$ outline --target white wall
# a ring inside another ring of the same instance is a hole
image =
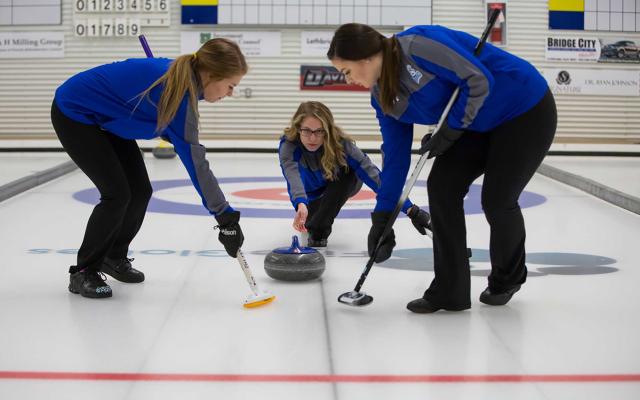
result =
[[[215,105],[201,103],[203,137],[210,138],[235,136],[272,138],[279,134],[301,100],[321,100],[332,108],[338,122],[351,134],[363,138],[377,136],[377,123],[370,107],[368,93],[346,92],[315,92],[299,90],[299,64],[328,63],[323,57],[300,57],[299,29],[283,29],[282,34],[282,56],[277,58],[249,58],[251,70],[240,86],[252,88],[252,97],[248,99],[241,97],[227,99]],[[63,31],[65,35],[65,59],[0,59],[0,138],[17,137],[53,137],[49,116],[50,105],[55,88],[71,74],[96,65],[130,57],[144,56],[136,38],[82,39],[73,37],[71,1],[63,1],[63,22],[62,26],[30,27],[16,27],[0,26],[0,32],[21,31]],[[558,135],[594,138],[640,138],[640,97],[565,96],[557,96],[560,116]],[[557,68],[563,64],[544,61],[544,39],[549,33],[547,26],[547,0],[510,0],[507,7],[509,36],[506,49],[534,63],[539,68],[550,67]],[[433,22],[479,35],[484,26],[484,2],[480,0],[433,0]],[[172,57],[180,53],[180,30],[207,31],[208,27],[180,26],[180,2],[173,0],[171,4],[172,25],[168,28],[148,28],[144,31],[156,55]],[[640,68],[639,64],[617,65],[571,64],[571,68],[618,69]],[[591,36],[610,37],[628,37],[640,42],[640,33],[598,33]],[[245,30],[277,29],[273,27],[254,27]],[[572,33],[553,31],[554,35]],[[237,26],[223,30],[240,30]]]
[[[640,97],[590,96],[561,95],[556,97],[559,113],[558,136],[568,137],[572,136],[592,138],[631,138],[640,139]],[[508,36],[508,45],[505,49],[531,62],[540,69],[565,67],[591,69],[640,69],[640,64],[610,64],[570,63],[550,62],[545,60],[545,39],[549,34],[570,36],[621,37],[630,38],[640,45],[640,34],[627,32],[623,33],[585,32],[548,30],[548,5],[546,0],[510,0],[507,4]],[[482,0],[433,0],[433,22],[479,35],[483,27],[482,21],[484,4]]]

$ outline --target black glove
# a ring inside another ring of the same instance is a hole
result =
[[[432,158],[441,155],[449,149],[458,138],[462,135],[463,131],[450,128],[446,122],[445,122],[439,130],[434,134],[426,134],[421,141],[421,147],[418,151],[421,155],[427,152],[429,152],[428,158]]]
[[[413,225],[418,231],[421,235],[426,235],[426,230],[432,231],[431,224],[431,218],[429,213],[421,209],[418,205],[413,205],[407,210],[407,215],[410,219]]]
[[[371,213],[372,225],[368,237],[368,250],[369,256],[372,256],[378,242],[392,213],[379,211]],[[390,258],[393,249],[396,243],[395,240],[395,235],[393,230],[391,230],[381,245],[376,255],[375,262],[380,263]]]
[[[242,231],[239,224],[240,215],[240,211],[227,211],[215,217],[219,225],[215,228],[219,228],[220,232],[218,238],[223,245],[226,251],[230,257],[236,258],[238,251],[243,244],[244,238]]]

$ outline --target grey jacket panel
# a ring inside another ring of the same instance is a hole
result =
[[[206,149],[199,142],[198,117],[189,106],[186,113],[184,135],[185,141],[190,147],[191,160],[203,201],[207,209],[217,215],[225,211],[229,204],[219,186],[217,179],[210,169],[209,163],[206,158]]]
[[[292,199],[305,198],[306,200],[307,197],[304,185],[302,181],[298,167],[298,163],[294,159],[294,153],[297,147],[296,144],[285,140],[281,145],[279,151],[280,164],[286,179],[289,185],[289,191]]]
[[[409,47],[405,40],[406,36],[398,38],[402,50],[399,77],[399,89],[393,109],[389,114],[398,120],[404,114],[409,104],[409,100],[412,94],[419,91],[431,81],[435,78],[435,75],[419,67],[415,62],[408,51]],[[380,92],[379,87],[376,83],[372,90],[372,94],[375,98],[378,104],[381,104],[380,99]]]
[[[367,175],[376,185],[378,188],[380,185],[380,171],[366,155],[351,141],[345,140],[343,142],[345,154],[355,160],[359,164],[362,169]]]
[[[399,38],[400,43],[403,50],[407,55],[419,57],[427,61],[453,72],[461,80],[466,81],[469,91],[464,110],[464,116],[462,120],[462,128],[468,127],[473,121],[489,94],[490,86],[488,79],[481,70],[468,59],[449,47],[435,40],[419,35],[407,35]]]

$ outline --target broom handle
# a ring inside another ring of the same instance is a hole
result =
[[[139,35],[138,37],[142,47],[145,53],[148,58],[152,58],[154,57],[152,52],[144,35]]]
[[[249,285],[252,291],[255,295],[259,295],[259,290],[256,282],[252,274],[248,264],[244,255],[240,249],[238,249],[237,256],[238,261]]]

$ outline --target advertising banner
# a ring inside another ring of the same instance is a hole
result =
[[[236,42],[245,56],[268,57],[276,57],[281,55],[281,33],[274,31],[249,31],[245,32],[235,31],[217,31],[211,32],[183,31],[181,34],[181,54],[186,54],[195,52],[200,48],[202,44],[211,39],[220,37],[229,39]]]
[[[600,57],[601,48],[599,39],[595,37],[563,37],[549,36],[546,40],[546,60],[557,61],[593,62],[597,62]]]
[[[301,55],[312,56],[326,56],[330,44],[334,33],[333,31],[301,31]]]
[[[546,40],[545,52],[546,60],[551,61],[618,63],[640,63],[640,47],[632,40],[617,38],[601,38],[590,36],[576,36],[570,37],[548,36]]]
[[[345,75],[340,72],[333,66],[319,66],[301,65],[300,72],[300,90],[317,90],[350,91],[368,91],[368,89],[360,86],[347,83]]]
[[[583,95],[620,96],[631,96],[635,97],[640,96],[640,70],[620,70],[584,69],[543,69],[542,73],[554,94]]]
[[[0,32],[0,58],[64,58],[64,32]]]

